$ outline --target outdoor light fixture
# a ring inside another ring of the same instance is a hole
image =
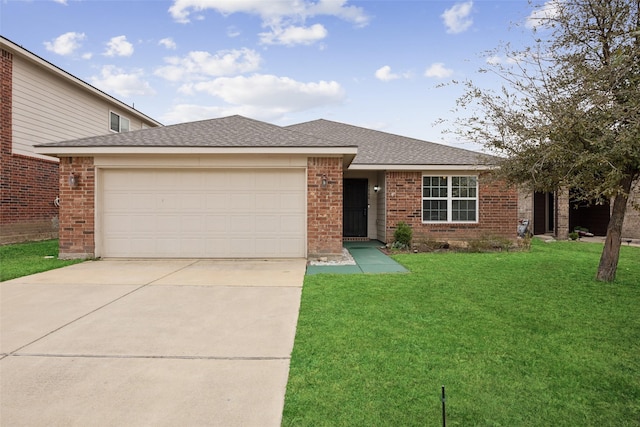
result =
[[[78,186],[79,182],[79,176],[72,172],[69,174],[68,181],[69,185],[71,188],[75,188]]]
[[[322,188],[326,188],[328,183],[327,177],[324,173],[322,176],[321,185]]]
[[[375,193],[378,193],[379,192],[381,188],[380,186],[376,184],[377,185],[374,185],[373,189]]]

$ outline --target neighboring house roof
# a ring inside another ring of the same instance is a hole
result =
[[[37,64],[42,67],[74,84],[98,97],[103,99],[107,102],[114,104],[131,115],[143,118],[147,121],[152,123],[156,126],[162,126],[162,123],[152,118],[121,101],[106,93],[64,70],[51,63],[21,46],[15,43],[3,36],[0,36],[0,47],[16,54],[17,53],[32,62]]]
[[[479,167],[496,164],[497,158],[477,152],[374,130],[346,124],[322,119],[288,126],[286,128],[318,137],[339,142],[347,142],[358,145],[358,153],[351,165],[350,169],[387,169],[400,166],[421,168],[425,165],[434,166],[460,166]]]
[[[56,154],[74,152],[90,153],[143,152],[186,152],[190,153],[205,152],[234,152],[227,149],[245,149],[237,152],[245,152],[249,149],[267,149],[271,152],[306,152],[310,151],[294,149],[313,149],[312,152],[342,154],[356,154],[355,144],[323,139],[238,115],[228,117],[205,120],[123,133],[90,137],[68,141],[42,144],[36,146],[39,152],[46,154]],[[222,149],[222,151],[215,151],[210,149]]]

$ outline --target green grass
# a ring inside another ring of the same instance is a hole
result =
[[[412,274],[374,275],[307,275],[304,285],[297,333],[290,368],[283,421],[284,426],[441,426],[440,386],[447,386],[447,425],[456,426],[640,426],[640,248],[623,247],[615,284],[595,282],[594,278],[602,245],[573,242],[546,244],[535,240],[531,252],[474,254],[446,253],[396,255],[395,259],[411,270]]]
[[[45,241],[24,243],[0,246],[0,281],[4,281],[32,274],[50,270],[81,262],[81,260],[58,260],[58,240],[49,240]]]

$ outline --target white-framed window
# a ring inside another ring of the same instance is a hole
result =
[[[477,176],[430,176],[424,175],[422,189],[422,222],[478,222],[478,181]]]
[[[116,113],[110,111],[110,130],[117,132],[128,132],[130,129],[130,122],[128,118],[123,117]]]

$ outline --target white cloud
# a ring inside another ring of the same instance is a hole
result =
[[[155,71],[155,74],[167,80],[176,82],[185,81],[201,80],[212,77],[224,76],[255,71],[259,69],[261,61],[261,57],[258,53],[251,49],[243,48],[244,49],[222,51],[218,52],[214,55],[204,51],[194,51],[190,52],[184,57],[169,57],[164,60],[169,64],[159,68]]]
[[[561,4],[560,3],[561,0],[549,0],[541,6],[535,9],[526,19],[525,26],[530,29],[536,29],[541,26],[543,27],[549,24],[549,20],[557,17],[560,11]]]
[[[134,70],[128,73],[123,70],[112,65],[103,66],[99,76],[94,76],[90,78],[91,83],[95,86],[106,92],[115,94],[122,97],[130,97],[136,95],[142,96],[149,95],[153,95],[156,93],[147,81],[144,80],[144,74],[142,70]]]
[[[391,66],[386,65],[376,70],[375,75],[376,78],[382,81],[389,81],[403,78],[406,79],[412,77],[412,72],[405,72],[401,74],[391,72]]]
[[[470,17],[473,6],[473,1],[468,1],[463,3],[456,3],[453,7],[446,9],[441,16],[447,29],[447,33],[455,34],[463,32],[470,28],[474,22]]]
[[[75,51],[81,47],[81,43],[86,37],[84,33],[70,32],[61,35],[49,42],[44,42],[46,49],[57,54],[65,56],[73,54]]]
[[[219,117],[226,116],[223,112],[223,108],[216,106],[206,106],[191,104],[179,104],[172,107],[172,109],[164,114],[160,118],[164,124],[173,124],[180,123],[203,120]]]
[[[274,113],[282,114],[316,108],[321,106],[338,104],[343,101],[345,94],[340,84],[334,81],[323,81],[306,83],[297,81],[287,77],[281,77],[270,75],[255,74],[249,77],[242,76],[230,77],[222,77],[209,81],[185,85],[182,89],[183,93],[202,92],[220,98],[229,104],[236,106],[251,107],[258,109],[266,109]]]
[[[227,33],[226,33],[228,37],[233,38],[237,37],[242,34],[241,33],[241,32],[237,27],[233,26],[229,26],[227,29]]]
[[[192,104],[177,104],[169,111],[160,117],[164,124],[171,124],[203,120],[219,117],[224,117],[234,115],[239,115],[265,121],[272,121],[283,118],[286,113],[275,108],[271,109],[247,105],[245,106],[212,106]]]
[[[164,38],[159,41],[158,44],[165,47],[166,48],[171,50],[175,50],[177,47],[176,43],[175,42],[171,37],[166,37],[168,38]]]
[[[270,32],[259,33],[261,44],[295,46],[296,45],[310,45],[325,38],[328,34],[326,28],[320,24],[315,24],[309,27],[291,26],[283,29],[278,26],[272,28]]]
[[[384,66],[375,71],[375,76],[376,78],[383,81],[389,81],[394,80],[400,78],[400,76],[391,72],[391,67],[389,66]]]
[[[505,57],[498,55],[493,55],[485,59],[487,64],[494,66],[501,64],[515,64],[522,61],[526,57],[522,56],[510,57]]]
[[[55,2],[66,6],[68,4],[67,1],[68,0],[52,0]]]
[[[110,57],[117,56],[130,56],[134,53],[134,48],[132,44],[126,40],[126,36],[122,35],[111,38],[107,45],[107,49],[104,54],[105,55]]]
[[[454,71],[445,67],[443,63],[434,63],[426,70],[424,75],[427,77],[436,78],[444,78],[448,77],[452,75]]]
[[[335,16],[354,23],[360,26],[364,26],[369,22],[369,18],[360,7],[346,5],[347,0],[319,0],[315,2],[304,0],[275,0],[269,1],[259,0],[174,0],[169,12],[176,21],[183,23],[189,22],[190,13],[211,9],[225,15],[236,13],[246,13],[258,15],[267,23],[278,22],[284,18],[293,19],[301,22],[308,17],[323,15]]]
[[[487,58],[486,59],[486,63],[490,65],[499,65],[503,61],[502,57],[501,57],[497,55],[493,55]]]

